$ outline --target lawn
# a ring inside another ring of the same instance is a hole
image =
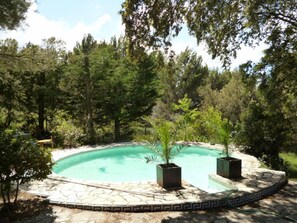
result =
[[[289,164],[289,168],[288,175],[289,179],[292,180],[297,181],[297,154],[291,152],[285,153],[287,152],[283,152],[280,154],[281,158],[282,158]]]

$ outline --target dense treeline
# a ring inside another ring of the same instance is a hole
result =
[[[109,43],[103,42],[97,43],[91,35],[87,35],[82,41],[75,46],[72,52],[66,52],[62,42],[52,38],[45,40],[41,46],[34,45],[29,43],[25,47],[19,48],[15,40],[8,39],[1,42],[1,124],[6,128],[14,126],[32,134],[37,138],[47,138],[50,134],[54,134],[58,144],[64,144],[69,147],[78,142],[92,144],[109,141],[118,141],[129,137],[131,129],[130,123],[138,120],[144,115],[149,115],[157,95],[157,59],[155,54],[144,54],[138,61],[133,61],[125,55],[125,48],[122,39],[117,40],[113,38]]]
[[[63,42],[52,38],[45,40],[41,46],[29,43],[23,47],[19,47],[17,41],[10,39],[2,40],[0,46],[1,63],[0,70],[0,80],[1,126],[5,128],[17,128],[38,138],[47,138],[52,134],[57,146],[64,147],[131,140],[137,135],[145,133],[148,127],[144,117],[161,118],[172,120],[180,126],[180,138],[184,140],[218,142],[209,127],[223,121],[228,123],[232,130],[232,141],[243,147],[246,151],[260,157],[275,167],[279,164],[278,153],[283,150],[296,151],[297,118],[296,109],[296,72],[297,62],[295,52],[279,56],[291,59],[291,67],[284,67],[268,52],[258,65],[246,64],[236,71],[225,71],[211,70],[202,64],[202,59],[194,52],[187,49],[178,55],[172,54],[168,56],[159,52],[142,52],[137,59],[128,56],[124,39],[112,38],[110,42],[98,42],[90,35],[86,35],[74,48],[71,52],[66,52]],[[285,76],[286,72],[292,75]]]

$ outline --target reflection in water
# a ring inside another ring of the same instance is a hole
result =
[[[102,167],[97,170],[102,173],[106,173],[107,171],[106,172],[106,167]]]

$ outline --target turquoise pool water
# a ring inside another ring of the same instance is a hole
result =
[[[88,180],[102,182],[139,182],[156,181],[156,163],[146,163],[145,157],[153,154],[149,150],[140,145],[135,146],[127,146],[115,147],[76,154],[57,161],[57,162],[52,171],[67,178]],[[209,179],[208,175],[216,172],[216,158],[222,155],[220,151],[208,149],[196,146],[192,146],[185,149],[174,158],[173,162],[182,167],[182,179],[195,186],[209,192],[217,192],[226,190],[226,187]]]

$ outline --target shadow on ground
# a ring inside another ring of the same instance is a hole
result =
[[[288,171],[288,175],[289,177],[297,179],[297,167],[293,166],[289,166]]]
[[[216,223],[257,222],[282,223],[293,222],[297,222],[297,182],[290,181],[288,184],[277,193],[273,195],[261,200],[242,207],[235,208],[231,209],[225,209],[209,211],[184,212],[176,217],[172,217],[168,216],[161,221],[163,223],[177,223],[181,222],[186,223],[207,223],[212,222]]]
[[[26,222],[35,222],[50,223],[54,222],[56,218],[53,211],[52,207],[48,205],[46,201],[42,199],[38,198],[33,198],[35,199],[22,199],[18,200],[16,207],[12,210],[10,211],[4,210],[0,211],[0,223],[19,222],[25,223]]]
[[[19,223],[32,223],[38,222],[42,223],[63,222],[93,222],[99,223],[103,222],[140,223],[195,223],[244,223],[257,222],[282,223],[297,222],[297,182],[289,181],[289,183],[277,193],[261,200],[242,207],[231,209],[210,210],[206,211],[180,212],[146,212],[142,213],[106,212],[98,212],[75,209],[71,209],[57,206],[52,206],[45,203],[28,203],[21,206],[28,206],[28,210],[32,210],[33,205],[35,212],[32,212],[30,217],[19,219],[23,216],[18,216],[19,220],[13,221]]]

